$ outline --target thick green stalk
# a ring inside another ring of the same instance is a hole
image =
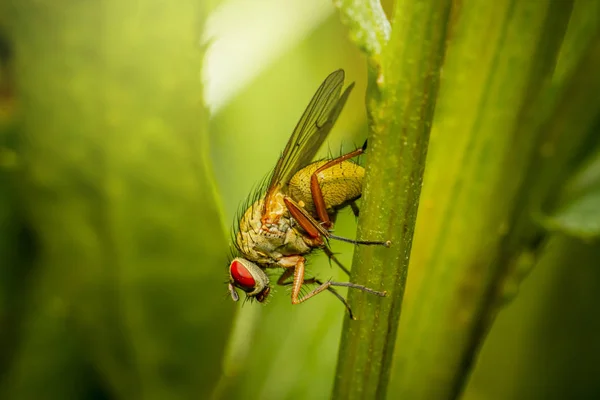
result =
[[[343,333],[333,398],[353,399],[385,397],[406,280],[412,239],[431,124],[437,93],[440,68],[443,59],[451,2],[437,0],[397,2],[390,41],[383,48],[381,58],[370,55],[371,73],[367,100],[370,123],[369,149],[367,153],[367,171],[358,234],[360,239],[381,240],[392,240],[392,248],[360,247],[356,250],[351,280],[388,292],[388,298],[376,298],[360,292],[350,292],[349,300],[359,321],[346,321]],[[365,10],[359,8],[344,12],[350,16]]]

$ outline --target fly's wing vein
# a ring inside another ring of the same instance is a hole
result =
[[[281,156],[278,161],[268,186],[267,197],[286,186],[289,181],[297,171],[309,164],[313,159],[335,123],[347,99],[354,84],[349,85],[347,89],[340,95],[344,82],[344,71],[340,69],[330,74],[320,86],[310,102],[296,126]]]

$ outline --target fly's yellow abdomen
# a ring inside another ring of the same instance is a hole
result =
[[[339,208],[360,197],[362,192],[362,186],[364,175],[364,168],[350,161],[344,161],[318,173],[317,178],[328,213]],[[315,209],[311,192],[311,175],[329,161],[326,160],[315,162],[298,171],[292,178],[289,183],[289,194],[295,201],[304,203],[307,210],[313,214],[315,213]]]

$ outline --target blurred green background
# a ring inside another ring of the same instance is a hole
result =
[[[232,304],[226,289],[229,231],[238,208],[255,185],[271,170],[311,95],[329,72],[341,67],[356,86],[322,154],[362,144],[367,133],[364,99],[367,72],[365,58],[351,41],[332,4],[318,0],[279,2],[273,0],[214,2],[180,1],[177,5],[153,0],[134,2],[107,0],[97,2],[2,0],[0,12],[0,399],[216,398],[325,399],[331,396],[344,310],[336,298],[325,294],[299,306],[291,306],[288,289],[276,289],[268,304]],[[582,240],[557,234],[513,301],[499,314],[464,394],[464,399],[600,398],[600,249],[597,239]],[[310,269],[322,278],[346,278],[321,255],[311,258]],[[336,233],[353,237],[356,224],[348,209],[339,215]],[[344,264],[350,267],[353,246],[337,242],[333,246]],[[392,1],[386,1],[383,6],[391,16]],[[422,271],[415,270],[410,277],[418,280]]]

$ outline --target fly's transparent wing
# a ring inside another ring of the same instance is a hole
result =
[[[286,186],[296,172],[310,163],[313,159],[335,123],[347,99],[354,84],[349,85],[347,89],[340,95],[344,82],[344,71],[340,69],[330,74],[321,85],[311,100],[295,128],[281,156],[278,161],[268,186],[267,197]]]

